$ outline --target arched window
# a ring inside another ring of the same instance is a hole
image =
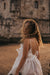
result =
[[[15,12],[14,0],[10,0],[10,12]]]
[[[35,1],[34,5],[35,3],[35,8],[38,8],[38,1]]]

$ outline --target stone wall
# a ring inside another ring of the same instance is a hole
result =
[[[43,19],[49,19],[49,0],[41,0],[43,1],[39,0],[21,0],[21,16],[26,17],[34,18]]]
[[[10,0],[3,0],[5,1],[1,0],[0,3],[0,8],[1,6],[0,11],[0,15],[4,17],[4,18],[8,18],[11,17],[10,8]],[[5,4],[5,9],[4,6],[4,2]]]
[[[31,18],[36,20],[38,24],[40,31],[42,35],[42,37],[50,37],[50,30],[49,15],[49,0],[0,0],[0,8],[1,6],[0,11],[0,36],[8,38],[14,38],[15,37],[16,38],[22,36],[20,35],[21,31],[21,28],[24,20],[28,18]]]

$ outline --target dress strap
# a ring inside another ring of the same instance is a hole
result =
[[[32,49],[31,44],[31,38],[30,41],[30,51]]]
[[[30,40],[30,49],[31,47],[31,38]]]

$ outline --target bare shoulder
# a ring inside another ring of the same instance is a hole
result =
[[[29,41],[29,39],[27,38],[23,41],[26,43],[30,42]]]
[[[35,38],[30,38],[32,42],[33,41],[37,41],[37,39]]]
[[[30,39],[31,41],[32,46],[33,44],[37,46],[39,45],[37,39],[35,38],[26,38],[24,41],[24,45],[28,46],[29,44],[30,46]]]
[[[31,38],[31,42],[34,44],[38,45],[38,42],[36,38]]]
[[[28,47],[29,45],[29,39],[27,37],[24,41],[24,46]]]
[[[29,39],[25,39],[24,42],[23,48],[25,48],[23,50],[25,54],[28,53],[29,47],[30,49],[29,44]]]
[[[24,41],[24,43],[29,43],[30,39],[31,41],[31,42],[39,44],[38,43],[38,42],[36,38],[26,38]]]

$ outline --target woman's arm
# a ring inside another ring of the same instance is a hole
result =
[[[24,64],[27,57],[28,52],[29,48],[29,44],[28,40],[26,40],[24,41],[23,50],[23,55],[19,65],[16,71],[16,74],[14,75],[17,75],[20,70]]]

